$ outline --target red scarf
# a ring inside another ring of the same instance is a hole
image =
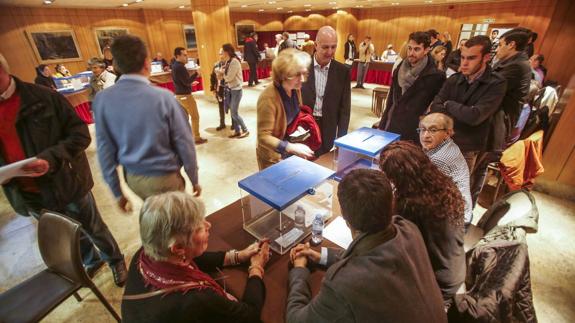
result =
[[[209,275],[201,271],[192,260],[189,265],[180,265],[174,264],[164,261],[156,261],[147,256],[144,251],[141,251],[138,263],[138,268],[144,280],[146,287],[151,286],[155,289],[159,290],[189,284],[177,290],[185,293],[190,290],[196,290],[210,289],[218,294],[231,300],[237,301],[233,296],[225,292],[221,286]],[[197,285],[189,285],[190,282],[197,282]]]

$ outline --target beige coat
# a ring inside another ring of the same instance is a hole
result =
[[[257,143],[256,152],[259,169],[262,170],[280,161],[281,159],[281,153],[277,152],[277,148],[286,135],[287,123],[285,110],[279,92],[274,85],[270,85],[262,92],[258,99],[257,106]],[[301,92],[298,90],[298,97],[301,106]]]

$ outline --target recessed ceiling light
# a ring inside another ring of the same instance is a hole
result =
[[[185,7],[185,5],[181,5],[177,8],[182,9],[186,8]]]
[[[275,8],[278,10],[283,10],[283,7],[277,7],[279,8]]]
[[[128,3],[126,3],[122,4],[123,7],[127,7],[128,5]]]
[[[313,5],[309,4],[305,4],[304,7],[310,7]]]
[[[53,1],[51,0],[44,0],[43,3],[43,4],[48,5],[53,3]]]
[[[307,9],[304,11],[309,12],[311,11],[311,9]]]
[[[266,10],[262,9],[257,10],[260,12],[264,12]]]

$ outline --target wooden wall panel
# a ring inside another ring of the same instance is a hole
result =
[[[465,23],[483,23],[484,19],[491,18],[495,19],[495,23],[516,23],[542,34],[547,30],[555,5],[556,0],[524,0],[495,3],[461,4],[423,6],[411,6],[360,10],[360,21],[358,25],[358,38],[361,39],[367,35],[371,36],[376,48],[376,53],[381,54],[387,44],[392,43],[398,49],[408,37],[409,33],[418,30],[426,30],[433,28],[441,32],[448,31],[456,42],[461,25]],[[539,40],[535,44],[537,49],[541,41]]]
[[[337,28],[337,17],[335,11],[321,11],[323,12],[318,12],[306,14],[286,15],[284,22],[284,30],[316,30],[323,26],[328,25]]]

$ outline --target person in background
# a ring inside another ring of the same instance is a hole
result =
[[[356,45],[354,41],[354,37],[352,34],[348,34],[346,44],[345,42],[344,51],[345,49],[344,54],[345,64],[349,66],[350,67],[350,69],[353,64],[354,59],[358,58],[357,52]]]
[[[110,72],[115,73],[114,68],[113,62],[114,58],[110,47],[109,46],[105,46],[102,51],[103,55],[103,59],[106,65],[106,69]]]
[[[294,155],[304,158],[309,159],[314,157],[314,153],[309,147],[302,143],[292,143],[288,141],[286,130],[291,123],[295,121],[300,111],[301,101],[301,88],[309,73],[308,68],[311,62],[310,56],[306,53],[293,49],[286,49],[272,62],[272,74],[273,86],[268,86],[259,96],[257,104],[257,127],[258,127],[256,152],[259,169],[264,169],[278,162],[285,156]]]
[[[283,43],[283,38],[282,34],[277,34],[273,37],[275,38],[276,45],[274,48],[274,58],[278,56],[281,44]]]
[[[371,36],[366,36],[364,40],[360,45],[358,51],[359,55],[359,59],[357,71],[357,82],[355,88],[359,88],[364,89],[363,85],[365,80],[371,59],[374,52],[375,51],[374,46],[371,42]]]
[[[473,216],[472,200],[470,190],[470,178],[469,169],[465,159],[456,143],[452,139],[454,132],[454,123],[452,118],[442,113],[431,113],[421,119],[418,130],[420,139],[420,143],[423,149],[426,154],[437,168],[452,179],[457,186],[465,202],[464,215],[464,221],[465,227],[471,223]]]
[[[540,54],[536,54],[530,57],[530,64],[532,72],[533,78],[533,79],[537,81],[540,87],[543,85],[547,71],[545,67],[542,64],[544,60],[544,56]]]
[[[429,34],[430,38],[430,46],[429,44],[430,50],[432,50],[438,46],[445,46],[445,45],[439,38],[439,33],[438,31],[434,29],[431,29],[426,32]]]
[[[490,52],[492,61],[496,58],[496,54],[499,43],[499,30],[495,29],[493,29],[490,35],[490,40],[492,43],[492,47]]]
[[[320,129],[322,144],[321,148],[315,152],[316,158],[332,149],[335,139],[347,134],[349,125],[351,106],[350,70],[345,65],[335,60],[334,56],[337,48],[337,33],[332,27],[324,26],[318,30],[315,42],[316,48],[312,61],[309,67],[309,76],[307,80],[302,86],[302,102],[313,110],[313,115]]]
[[[175,62],[172,66],[172,77],[175,88],[175,92],[177,100],[190,117],[191,119],[192,131],[194,136],[194,140],[197,145],[206,143],[208,140],[201,137],[200,130],[200,117],[195,99],[192,94],[192,84],[198,76],[197,70],[190,75],[185,65],[188,61],[187,49],[178,46],[174,51]]]
[[[293,267],[289,273],[286,319],[287,323],[304,322],[432,322],[437,323],[448,322],[439,290],[421,233],[415,225],[394,213],[393,187],[387,176],[378,170],[368,169],[355,169],[345,176],[339,185],[337,193],[342,216],[350,230],[353,240],[346,251],[321,247],[321,252],[311,249],[308,244],[299,244],[290,251],[290,257]],[[317,265],[327,268],[319,293],[313,299],[309,281],[310,271],[307,267]]]
[[[304,38],[304,42],[301,47],[301,50],[307,53],[311,56],[312,56],[315,50],[315,43],[310,39],[310,35],[309,34],[305,34]]]
[[[97,93],[115,84],[116,76],[112,73],[107,71],[105,67],[105,62],[99,58],[95,57],[90,60],[90,67],[93,74],[90,80],[90,89],[89,98],[92,102]]]
[[[435,63],[438,70],[445,72],[445,68],[444,61],[447,50],[444,46],[437,46],[431,50],[431,55]]]
[[[393,65],[392,70],[392,74],[395,73],[396,70],[399,65],[407,56],[407,42],[404,42],[400,48],[400,50]]]
[[[398,66],[393,74],[393,78],[388,97],[386,101],[386,107],[379,123],[379,129],[401,135],[401,139],[419,143],[419,137],[416,131],[419,123],[419,119],[427,110],[434,97],[439,91],[445,80],[445,74],[437,69],[433,60],[428,54],[430,50],[430,38],[428,33],[420,31],[410,34],[407,46],[407,57]]]
[[[268,43],[265,43],[263,44],[264,48],[265,58],[269,60],[273,60],[275,57],[275,52],[274,48],[270,48]]]
[[[225,60],[221,48],[219,54],[220,61],[216,62],[212,70],[210,78],[210,91],[212,92],[218,103],[220,122],[219,126],[216,129],[217,132],[226,128],[225,121],[224,93],[225,83],[223,77],[223,73],[220,72],[222,68],[225,64]]]
[[[55,67],[55,72],[53,75],[53,77],[58,78],[68,77],[72,76],[68,69],[62,64],[57,64]]]
[[[529,41],[527,45],[525,50],[528,57],[532,57],[534,54],[534,43],[537,39],[538,38],[538,34],[535,32],[530,31],[531,33],[530,38],[529,36]]]
[[[44,86],[54,90],[58,89],[57,88],[55,82],[52,77],[51,74],[52,74],[51,70],[49,66],[44,64],[41,64],[36,67],[36,73],[37,75],[34,81],[35,84]]]
[[[259,84],[257,73],[257,64],[260,59],[259,51],[257,45],[258,36],[255,32],[245,39],[244,52],[244,60],[248,63],[249,67],[249,77],[248,86],[250,87]]]
[[[168,62],[163,56],[161,52],[157,52],[156,55],[152,61],[155,62],[161,62],[163,71],[169,71],[170,67],[169,63]]]
[[[410,221],[419,228],[441,292],[446,310],[451,306],[454,296],[464,283],[466,272],[465,252],[463,247],[464,241],[464,201],[459,190],[450,177],[439,170],[419,147],[412,143],[401,141],[385,146],[380,155],[380,168],[387,176],[395,188],[394,193],[396,203],[395,208],[397,214]]]
[[[297,48],[296,43],[291,39],[290,38],[290,34],[286,31],[282,33],[282,41],[280,45],[278,50],[278,54],[283,50],[289,48]]]
[[[242,96],[242,88],[243,78],[241,64],[239,58],[236,56],[234,47],[229,43],[222,45],[222,51],[226,62],[223,68],[221,68],[219,72],[223,74],[223,78],[225,82],[225,97],[224,101],[230,110],[232,119],[232,124],[234,132],[229,138],[244,138],[249,136],[249,132],[242,118],[239,114],[239,107]]]
[[[91,278],[105,261],[110,265],[116,286],[123,286],[127,278],[127,272],[123,256],[115,239],[101,217],[92,192],[93,180],[88,160],[85,151],[92,140],[87,126],[76,114],[67,99],[60,94],[45,87],[23,82],[10,74],[10,66],[0,52],[0,167],[30,158],[37,158],[22,167],[28,176],[14,178],[1,184],[6,198],[16,213],[26,216],[40,217],[42,210],[48,210],[61,213],[81,223],[82,231],[80,238],[80,258],[88,274]]]
[[[243,250],[215,251],[207,251],[211,225],[205,218],[205,207],[201,200],[181,192],[169,192],[147,198],[142,207],[139,218],[142,247],[137,251],[132,259],[122,303],[122,321],[127,323],[162,322],[259,322],[262,308],[265,301],[266,288],[263,279],[266,265],[270,257],[269,244],[265,242],[252,244]],[[241,300],[230,294],[215,281],[208,273],[217,271],[221,268],[240,265],[246,263],[251,264],[247,270],[247,280]]]
[[[506,82],[504,78],[494,73],[489,65],[491,42],[487,36],[482,35],[472,37],[461,49],[461,58],[460,73],[455,74],[448,79],[429,107],[432,112],[442,112],[452,117],[454,121],[454,132],[453,141],[459,146],[468,165],[471,181],[471,190],[473,206],[480,191],[487,168],[485,161],[504,144],[505,134],[503,116],[500,106],[506,91]]]
[[[185,190],[185,181],[180,171],[183,167],[193,186],[194,195],[198,196],[202,193],[199,181],[195,146],[187,115],[171,91],[150,84],[149,77],[151,65],[144,42],[136,36],[126,35],[115,38],[112,48],[117,66],[125,74],[115,85],[104,90],[96,95],[92,107],[95,117],[98,158],[104,179],[110,188],[120,209],[125,212],[129,212],[131,207],[121,188],[117,168],[122,166],[127,186],[143,200],[150,196],[165,192]]]
[[[385,49],[381,56],[381,60],[385,62],[389,62],[391,63],[395,62],[395,61],[397,57],[397,52],[394,51],[393,46],[392,44],[388,44],[387,47],[386,51]]]
[[[468,39],[461,39],[459,45],[459,46],[456,50],[451,52],[448,56],[446,60],[446,66],[448,70],[448,77],[452,74],[459,72],[459,68],[461,63],[461,49],[462,47]]]

